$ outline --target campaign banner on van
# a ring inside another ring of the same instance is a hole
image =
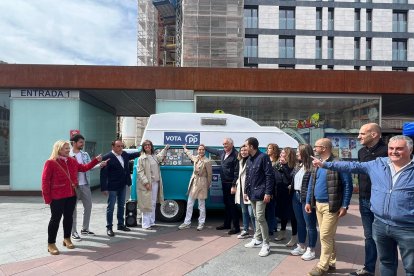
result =
[[[209,200],[210,198],[210,203],[218,204],[219,203],[223,203],[223,194],[220,176],[220,166],[213,166],[212,182],[209,191],[210,195]]]
[[[185,145],[183,144],[190,145],[199,145],[200,143],[200,133],[196,132],[190,132],[192,133],[184,132],[164,132],[164,144],[175,145]]]

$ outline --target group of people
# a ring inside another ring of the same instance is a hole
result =
[[[268,144],[266,153],[259,151],[259,141],[253,137],[248,138],[237,153],[231,138],[224,138],[222,151],[200,144],[195,155],[184,146],[184,151],[194,164],[193,171],[188,187],[187,212],[183,223],[179,226],[180,230],[190,228],[194,204],[198,200],[199,215],[197,231],[203,230],[206,218],[205,202],[212,179],[212,166],[210,158],[205,157],[206,152],[217,155],[220,159],[221,168],[220,172],[225,210],[224,222],[216,230],[228,230],[228,234],[238,234],[237,239],[250,238],[249,228],[254,232],[252,239],[245,245],[246,249],[260,247],[259,256],[268,256],[270,252],[270,236],[274,234],[276,242],[286,239],[286,225],[290,221],[292,228],[292,236],[286,246],[296,246],[290,253],[295,256],[299,256],[306,261],[314,259],[318,233],[316,226],[318,222],[321,247],[319,263],[307,274],[313,276],[322,275],[335,269],[336,261],[335,235],[339,219],[347,214],[353,190],[351,173],[359,173],[359,204],[365,239],[365,257],[364,266],[349,275],[374,275],[377,256],[379,256],[381,275],[396,275],[398,260],[398,246],[407,275],[414,275],[414,165],[412,157],[413,143],[409,137],[399,135],[391,138],[388,146],[381,140],[381,128],[376,124],[372,123],[361,126],[358,139],[363,146],[358,153],[358,162],[339,161],[332,154],[332,142],[326,138],[317,139],[314,145],[302,144],[296,150],[286,147],[281,149],[275,144]],[[142,229],[151,230],[155,224],[155,203],[163,201],[163,189],[160,166],[168,150],[168,144],[160,153],[155,154],[153,145],[150,140],[143,141],[141,153],[126,153],[120,140],[112,141],[112,151],[102,157],[98,156],[91,161],[88,155],[82,151],[84,137],[74,136],[72,140],[72,151],[68,142],[60,141],[55,143],[50,159],[46,161],[42,177],[42,190],[45,203],[50,204],[51,214],[48,230],[48,251],[52,254],[60,254],[55,244],[60,220],[63,214],[64,246],[74,248],[70,238],[80,238],[76,229],[76,197],[81,200],[85,209],[81,235],[93,235],[89,228],[91,197],[88,175],[84,172],[95,167],[101,167],[101,190],[108,196],[107,217],[107,234],[111,237],[115,235],[112,229],[114,206],[117,200],[118,231],[131,231],[123,222],[126,187],[131,185],[128,161],[139,156],[137,188],[138,196],[138,207],[142,212]],[[243,225],[240,230],[238,204],[241,208]],[[282,226],[278,232],[278,220]]]

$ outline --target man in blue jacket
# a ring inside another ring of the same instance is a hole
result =
[[[324,162],[315,159],[313,162],[315,166],[338,171],[367,174],[373,180],[371,190],[371,210],[374,214],[373,233],[373,237],[376,245],[380,263],[380,274],[384,276],[397,275],[398,261],[397,245],[399,248],[406,275],[414,275],[414,162],[411,156],[413,149],[413,142],[411,138],[401,135],[390,138],[388,146],[388,157],[378,158],[372,161],[366,162]]]
[[[262,247],[259,253],[259,256],[264,257],[270,255],[269,234],[265,213],[266,205],[269,203],[274,190],[274,174],[271,161],[268,155],[261,152],[258,148],[259,144],[257,138],[251,137],[246,140],[245,145],[247,147],[249,155],[250,156],[246,164],[245,193],[246,200],[250,199],[256,221],[256,230],[253,238],[249,243],[245,244],[246,248]]]
[[[130,231],[130,229],[124,225],[124,209],[126,193],[126,186],[130,186],[132,185],[129,166],[129,160],[139,157],[139,152],[133,153],[128,153],[123,150],[124,146],[122,140],[116,140],[112,142],[112,151],[103,156],[103,160],[107,161],[106,167],[102,168],[100,174],[101,191],[108,196],[108,202],[106,214],[107,226],[107,235],[113,238],[114,234],[112,227],[113,225],[113,215],[115,203],[117,202],[117,216],[118,224],[117,229],[123,231]]]
[[[318,276],[325,275],[326,272],[336,269],[336,260],[335,237],[339,218],[346,215],[352,194],[352,179],[350,174],[340,173],[322,168],[312,172],[308,187],[308,191],[306,201],[305,210],[308,214],[312,212],[311,208],[316,208],[316,213],[320,231],[321,251],[319,263],[307,274],[310,276]],[[332,151],[332,144],[330,140],[326,138],[321,138],[315,142],[314,149],[315,155],[322,160],[329,161],[335,160]]]

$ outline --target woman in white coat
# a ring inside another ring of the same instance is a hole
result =
[[[232,187],[231,193],[235,193],[235,203],[240,205],[242,211],[243,229],[241,233],[236,237],[239,239],[244,239],[250,237],[249,230],[249,224],[251,223],[253,230],[253,234],[255,231],[255,219],[252,207],[249,200],[244,195],[245,184],[246,170],[246,162],[249,157],[248,151],[246,146],[242,145],[239,152],[238,156],[239,164],[239,176],[236,183],[236,187]]]
[[[191,226],[191,221],[193,209],[194,204],[196,199],[198,199],[198,205],[200,213],[198,221],[198,225],[197,230],[200,231],[204,228],[205,218],[206,218],[205,201],[208,195],[208,191],[212,181],[212,168],[211,161],[205,155],[205,146],[202,144],[200,144],[197,149],[198,155],[194,156],[186,147],[184,144],[184,151],[190,159],[194,162],[194,166],[193,173],[190,180],[188,188],[188,197],[186,215],[184,223],[179,226],[180,230],[192,227]]]
[[[160,163],[162,162],[166,155],[169,145],[166,145],[164,149],[155,156],[153,145],[151,141],[145,140],[142,144],[142,148],[138,163],[138,177],[137,181],[138,207],[142,213],[142,228],[146,230],[152,230],[152,228],[155,224],[155,214],[156,202],[161,203],[164,201],[162,180],[160,170]]]

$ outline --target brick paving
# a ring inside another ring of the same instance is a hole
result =
[[[59,238],[57,244],[62,253],[57,256],[50,256],[46,251],[46,231],[49,213],[39,198],[22,198],[0,197],[0,219],[4,232],[0,239],[0,276],[7,275],[89,275],[195,275],[252,275],[252,271],[257,275],[305,275],[317,263],[317,259],[307,262],[289,254],[290,248],[285,247],[283,242],[271,242],[271,255],[265,258],[258,257],[259,249],[245,249],[243,245],[249,240],[239,240],[234,236],[229,236],[223,231],[214,230],[221,218],[207,218],[207,227],[202,231],[197,231],[193,228],[179,231],[176,224],[160,224],[156,232],[146,232],[138,227],[127,233],[115,232],[117,237],[109,239],[102,228],[104,221],[105,202],[100,194],[94,193],[94,207],[92,215],[92,230],[99,232],[97,236],[84,238],[81,242],[75,243],[76,249],[72,250],[64,249]],[[348,214],[340,220],[336,237],[338,254],[337,271],[329,275],[345,275],[363,265],[364,249],[363,245],[364,241],[358,206],[354,198]],[[11,217],[17,214],[28,218],[16,218],[19,222],[15,224],[10,223]],[[400,261],[399,266],[399,275],[405,275]],[[318,246],[317,256],[321,253]]]

